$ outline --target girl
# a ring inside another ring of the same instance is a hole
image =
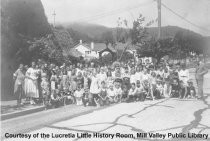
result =
[[[77,89],[74,93],[74,94],[76,101],[76,105],[82,105],[83,104],[82,99],[84,92],[84,88],[83,90],[81,84],[80,86],[79,84]]]

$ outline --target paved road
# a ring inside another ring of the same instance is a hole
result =
[[[208,135],[208,140],[210,140],[210,84],[210,72],[205,77],[204,91],[205,93],[205,100],[200,101],[193,99],[186,99],[182,100],[178,99],[164,99],[152,101],[139,102],[131,103],[122,103],[98,110],[93,110],[92,112],[81,115],[76,117],[66,118],[59,121],[53,122],[46,122],[51,112],[48,112],[49,115],[43,114],[42,120],[45,119],[45,120],[39,127],[32,129],[26,130],[28,129],[22,130],[20,126],[20,133],[27,133],[34,134],[39,133],[39,135],[42,133],[48,133],[51,137],[57,134],[68,134],[68,138],[60,138],[63,141],[68,140],[91,140],[89,141],[97,140],[127,140],[156,140],[163,139],[164,134],[172,133],[173,134],[177,133],[182,133],[187,135],[187,133],[203,134]],[[90,133],[91,136],[93,136],[95,132],[100,133],[106,137],[104,138],[80,138],[70,137],[79,133]],[[137,133],[158,133],[156,137],[150,138],[137,138]],[[120,138],[117,133],[121,133],[125,137],[127,133],[130,138]],[[58,141],[59,138],[39,139],[40,140]],[[7,129],[7,130],[12,132],[11,127],[11,123]],[[179,140],[184,140],[187,138],[181,137],[181,134],[180,135]],[[30,123],[24,127],[32,127],[34,123],[31,126]],[[60,112],[58,116],[63,116],[65,112],[64,111],[62,115]],[[173,138],[165,136],[165,139],[171,139]],[[202,136],[201,140],[205,140],[205,136]],[[115,139],[111,139],[113,133]],[[158,136],[158,134],[163,134],[163,136]],[[25,140],[23,139],[19,139],[20,141]],[[18,133],[17,129],[14,130]],[[43,113],[39,113],[39,117],[40,115]],[[7,125],[6,121],[4,125]],[[35,137],[33,140],[37,140]],[[8,140],[14,140],[13,138]],[[194,140],[199,140],[198,138]],[[33,117],[30,119],[33,120]]]

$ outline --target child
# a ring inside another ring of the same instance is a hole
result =
[[[187,95],[184,97],[188,98],[188,96],[192,98],[195,98],[196,94],[196,91],[194,85],[193,87],[193,83],[190,79],[188,82],[187,91]]]
[[[131,85],[131,89],[130,89],[128,94],[128,98],[127,102],[133,102],[134,100],[134,96],[135,96],[137,91],[135,83],[132,83]]]
[[[143,90],[143,86],[141,84],[139,80],[137,80],[136,91],[136,101],[144,101],[145,99],[145,94]]]
[[[42,79],[41,86],[43,98],[43,105],[45,106],[45,110],[49,104],[49,98],[50,94],[49,85],[48,81],[46,77],[43,77]]]
[[[117,82],[115,85],[114,89],[114,93],[115,97],[114,100],[117,104],[117,102],[121,102],[122,92],[122,90],[120,86],[121,86],[120,83],[121,82]]]
[[[152,88],[153,90],[153,88],[149,82],[148,80],[144,80],[142,84],[143,88],[143,90],[145,93],[146,97],[148,97],[152,98],[153,101],[154,99],[153,92]]]
[[[110,103],[114,103],[115,93],[114,94],[114,89],[113,85],[110,85],[108,90],[107,91],[108,98]]]
[[[51,93],[55,93],[55,89],[57,88],[58,79],[55,71],[52,71],[52,74],[50,79],[51,83]]]
[[[101,90],[99,94],[100,104],[100,106],[108,105],[109,100],[108,102],[107,91],[105,81],[102,81],[101,84]]]
[[[163,80],[157,79],[156,90],[155,88],[154,94],[155,98],[160,99],[161,97],[162,95],[163,97],[163,86],[161,82]]]
[[[122,96],[121,100],[122,102],[126,102],[127,101],[128,93],[128,86],[127,85],[123,85],[122,88]]]
[[[86,107],[86,106],[90,105],[89,100],[89,96],[90,94],[89,89],[85,89],[84,92],[82,100],[84,106]]]
[[[52,91],[51,98],[50,102],[53,108],[56,108],[60,106],[62,102],[62,98],[60,92],[60,85],[58,85],[58,89],[54,89],[56,90]]]
[[[179,91],[180,87],[177,79],[175,79],[177,78],[173,79],[173,81],[170,87],[170,97],[178,97],[179,95]]]
[[[187,88],[183,81],[181,79],[180,84],[179,97],[181,99],[186,97],[187,95]]]
[[[77,89],[74,93],[74,94],[76,101],[76,105],[82,105],[83,104],[82,99],[84,92],[83,88],[82,90],[82,85],[80,85],[82,84],[78,85]]]

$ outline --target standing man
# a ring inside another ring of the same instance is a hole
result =
[[[203,80],[204,82],[203,78],[204,80],[204,75],[208,73],[208,70],[205,66],[205,65],[203,61],[201,61],[198,63],[198,67],[197,65],[195,76],[198,88],[197,98],[200,99],[204,98],[203,97]]]

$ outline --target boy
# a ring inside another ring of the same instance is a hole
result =
[[[121,83],[119,82],[118,81],[115,85],[114,90],[114,94],[115,96],[114,100],[117,104],[117,102],[121,102],[122,92],[122,90],[120,86],[121,86]]]
[[[187,91],[187,96],[186,94],[185,98],[192,97],[190,98],[195,98],[196,94],[196,91],[194,85],[193,87],[193,83],[190,79],[188,82]]]
[[[110,103],[114,103],[114,99],[115,95],[114,93],[114,89],[113,85],[110,85],[108,90],[107,91],[108,98]]]
[[[85,89],[84,92],[82,100],[84,106],[86,107],[86,106],[90,105],[89,100],[89,96],[90,94],[89,89]]]
[[[176,78],[172,80],[174,81],[171,83],[170,90],[170,97],[178,97],[179,95],[179,91],[180,87],[177,79]]]
[[[127,102],[133,102],[135,98],[134,96],[135,96],[137,91],[135,83],[132,83],[131,85],[131,89],[130,89],[128,94],[128,98]]]
[[[139,80],[137,80],[136,91],[136,101],[144,101],[146,96],[142,85],[141,84]]]

